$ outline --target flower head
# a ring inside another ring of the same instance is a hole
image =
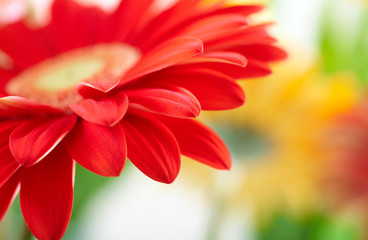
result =
[[[210,129],[194,119],[203,110],[222,110],[240,107],[244,102],[245,98],[242,88],[236,83],[237,79],[268,75],[271,71],[267,63],[285,58],[285,53],[273,45],[276,41],[265,31],[266,25],[252,25],[247,20],[247,16],[262,9],[258,6],[238,6],[228,7],[219,3],[204,7],[199,0],[179,0],[169,7],[160,10],[153,0],[126,0],[121,2],[115,11],[108,13],[98,8],[82,6],[71,0],[55,0],[52,6],[50,22],[44,26],[36,28],[28,26],[25,20],[0,28],[0,49],[6,61],[0,62],[0,127],[1,131],[0,146],[0,217],[4,214],[16,194],[20,191],[21,208],[27,224],[33,234],[40,239],[58,239],[62,237],[68,224],[72,208],[74,173],[74,161],[93,172],[105,176],[119,176],[127,158],[146,175],[157,181],[169,183],[175,179],[179,171],[181,154],[218,169],[229,169],[231,165],[230,154],[221,139]]]

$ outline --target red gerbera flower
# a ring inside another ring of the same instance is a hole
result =
[[[271,73],[267,63],[285,58],[285,53],[273,45],[276,41],[265,32],[266,25],[252,25],[247,22],[248,15],[262,9],[258,6],[243,6],[225,7],[222,3],[203,8],[199,0],[188,0],[178,1],[165,10],[157,10],[153,0],[123,0],[112,14],[95,7],[83,7],[71,0],[55,0],[51,8],[52,17],[50,23],[37,29],[28,27],[25,20],[0,28],[0,49],[10,58],[7,65],[0,65],[1,94],[0,103],[0,167],[0,217],[2,217],[16,194],[20,191],[21,208],[26,222],[32,233],[39,239],[58,239],[62,237],[70,219],[73,197],[74,161],[93,172],[105,176],[119,176],[127,158],[146,175],[157,181],[169,183],[176,179],[180,166],[180,153],[217,169],[229,169],[231,165],[230,155],[225,145],[214,132],[194,119],[203,110],[221,110],[239,107],[244,103],[245,95],[234,79],[263,76]]]

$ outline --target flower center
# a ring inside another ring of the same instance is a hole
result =
[[[107,82],[122,77],[139,59],[141,55],[137,49],[129,45],[115,43],[113,44],[101,44],[73,50],[43,61],[23,71],[6,85],[5,89],[9,95],[21,96],[40,103],[45,104],[61,109],[67,109],[69,105],[79,102],[82,98],[78,93],[77,86],[80,82],[90,83],[99,82]]]

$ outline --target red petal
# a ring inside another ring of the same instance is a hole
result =
[[[87,85],[83,83],[80,83],[77,88],[79,94],[85,99],[91,98],[94,99],[101,99],[105,97],[107,92],[105,92],[95,88],[92,86]]]
[[[19,174],[15,174],[6,182],[0,188],[0,222],[18,193],[19,189]]]
[[[159,43],[165,40],[170,39],[165,36],[168,32],[172,36],[180,23],[187,20],[192,18],[196,14],[198,13],[198,9],[197,5],[202,0],[188,0],[184,1],[177,1],[173,6],[166,10],[162,12],[155,17],[149,21],[146,21],[146,24],[143,29],[134,37],[132,42],[137,46],[144,52],[148,49],[155,47]],[[189,12],[188,9],[194,10]],[[148,38],[145,36],[149,36]]]
[[[206,43],[206,51],[210,52],[211,51],[225,50],[227,51],[233,47],[242,46],[250,44],[272,44],[277,41],[267,33],[267,28],[271,25],[268,23],[262,24],[253,26],[249,26],[243,29],[237,30],[227,36],[222,37],[220,38],[214,39]]]
[[[248,78],[254,78],[267,76],[271,74],[272,74],[272,72],[268,64],[261,61],[254,60],[252,59],[248,59],[248,63],[244,70],[243,71],[237,67],[237,71],[234,70],[234,67],[229,65],[228,67],[223,66],[223,69],[232,76],[237,79]]]
[[[112,16],[110,24],[114,24],[116,26],[125,26],[123,27],[117,27],[115,31],[112,31],[113,37],[111,39],[124,41],[137,26],[139,26],[140,20],[148,14],[147,12],[150,8],[154,0],[140,0],[138,5],[136,0],[125,0],[120,3],[117,9]]]
[[[195,67],[212,69],[216,71],[219,71],[235,79],[241,79],[250,78],[263,77],[271,74],[272,72],[270,68],[267,63],[264,62],[251,59],[248,59],[248,63],[245,68],[243,68],[236,66],[228,64],[220,63],[198,63],[196,64],[186,65],[187,68]]]
[[[195,57],[188,59],[183,62],[183,64],[193,63],[208,62],[218,62],[232,64],[237,66],[244,67],[247,65],[247,59],[242,55],[238,53],[234,52],[208,52],[210,53],[205,53]]]
[[[10,151],[9,146],[9,137],[12,132],[22,121],[15,120],[11,120],[9,121],[1,121],[0,124],[0,179],[0,187],[8,180],[19,167],[19,163],[15,160]]]
[[[187,156],[212,167],[219,169],[227,169],[227,170],[231,168],[231,157],[229,152],[226,146],[219,136],[212,130],[198,121],[196,120],[181,120],[170,118],[162,118],[165,124],[174,134],[179,144],[181,153]]]
[[[14,72],[14,71],[9,70],[5,69],[2,68],[1,63],[0,61],[0,77],[1,84],[2,84],[16,75]],[[0,56],[0,60],[1,60],[1,54]]]
[[[172,39],[168,41],[144,55],[140,61],[129,71],[128,71],[123,79],[122,78],[121,85],[129,81],[148,74],[168,67],[176,64],[184,60],[197,55],[203,52],[203,45],[200,39],[189,37],[182,37],[178,38]]]
[[[271,45],[261,44],[250,44],[252,45],[247,45],[230,49],[233,51],[241,53],[243,55],[248,58],[255,59],[255,60],[269,62],[278,61],[286,58],[287,56],[286,52],[279,48]]]
[[[249,15],[260,11],[264,9],[264,7],[260,5],[246,5],[242,6],[235,6],[224,8],[219,9],[215,11],[211,12],[211,14],[226,14],[231,13],[236,14],[240,14],[244,16],[248,16]]]
[[[125,164],[127,151],[126,148],[126,140],[122,129],[120,125],[116,125],[113,127],[109,127],[93,124],[83,120],[78,122],[75,128],[68,137],[65,142],[69,154],[80,164],[91,171],[103,176],[119,176]]]
[[[243,27],[248,25],[246,18],[244,16],[237,14],[222,14],[208,17],[197,21],[188,26],[185,30],[180,33],[179,36],[189,36],[196,37],[200,39],[205,43],[209,41],[224,37],[231,35],[236,31]]]
[[[223,31],[222,36],[225,32],[229,35],[235,29],[233,25],[233,30],[229,30],[229,27],[219,27],[220,24],[226,22],[226,20],[215,20],[217,18],[230,18],[225,16],[237,15],[240,21],[240,25],[244,24],[246,16],[262,9],[262,7],[253,5],[229,7],[225,8],[220,4],[216,3],[211,6],[207,6],[204,9],[199,0],[187,0],[185,1],[178,1],[169,9],[160,14],[155,18],[148,22],[143,32],[137,35],[132,42],[144,50],[156,45],[163,40],[168,39],[176,35],[184,29],[187,28],[197,30],[202,33],[207,32],[211,25],[215,28],[212,31],[221,29]],[[220,21],[218,25],[215,21]],[[149,38],[145,38],[144,36],[149,36]],[[200,21],[202,24],[197,25]],[[158,29],[157,26],[161,26]]]
[[[245,101],[245,97],[243,89],[231,78],[219,72],[199,67],[192,66],[188,72],[188,66],[178,66],[162,72],[158,73],[155,75],[149,76],[146,81],[154,82],[151,84],[164,84],[168,82],[171,84],[185,88],[193,94],[199,101],[203,110],[223,110],[235,108],[243,105]]]
[[[37,63],[51,56],[52,52],[49,48],[48,50],[49,43],[45,41],[44,36],[41,29],[31,29],[23,22],[17,22],[0,29],[0,49],[8,55],[9,55],[15,64],[19,68],[24,69]],[[24,54],[26,50],[27,54]]]
[[[106,93],[110,91],[116,87],[120,82],[120,78],[116,77],[109,77],[111,78],[106,77],[103,81],[87,82],[82,82],[78,84],[78,91],[81,91],[82,88],[90,88],[95,89],[104,93]]]
[[[194,95],[185,89],[178,87],[172,86],[171,89],[156,89],[152,88],[148,89],[139,89],[133,90],[126,92],[128,96],[131,103],[137,104],[149,111],[168,116],[171,116],[179,118],[194,118],[198,116],[201,112],[201,108],[200,104]]]
[[[122,119],[126,112],[128,107],[128,97],[122,93],[117,93],[119,94],[110,95],[100,100],[88,99],[84,100],[78,104],[69,106],[77,114],[84,119],[92,123],[104,125],[109,126],[113,126]]]
[[[9,120],[5,121],[0,121],[0,148],[2,148],[6,146],[9,146],[9,139],[10,135],[15,128],[21,123],[24,122],[21,120]]]
[[[59,52],[63,52],[80,47],[82,47],[96,43],[100,33],[104,33],[104,28],[109,27],[103,24],[107,16],[100,8],[82,6],[75,1],[65,0],[55,0],[52,6],[51,13],[52,11],[52,22],[48,27],[49,35],[53,36],[52,43],[54,47],[55,45]]]
[[[59,115],[63,113],[61,111],[51,107],[33,102],[25,98],[14,96],[8,96],[0,98],[0,118],[22,117],[31,116],[40,116],[55,115]]]
[[[63,147],[59,147],[54,150],[40,163],[30,168],[24,169],[21,180],[20,202],[23,215],[27,225],[33,234],[38,239],[61,239],[65,232],[69,222],[72,210],[73,198],[74,173],[75,165],[71,157],[68,155]]]
[[[135,166],[146,175],[154,180],[165,183],[170,183],[174,181],[178,174],[180,167],[180,155],[177,143],[174,136],[167,128],[167,127],[160,122],[154,119],[150,119],[150,115],[147,114],[145,118],[141,116],[127,115],[122,122],[126,136],[128,149],[128,157]]]
[[[27,120],[16,128],[10,136],[10,148],[12,153],[15,158],[21,165],[28,166],[32,165],[43,159],[48,153],[54,149],[57,145],[71,130],[75,124],[76,120],[76,115],[67,116],[58,118],[44,118]]]
[[[0,187],[7,181],[20,166],[17,162],[12,155],[8,146],[1,148],[0,151],[0,167],[1,165],[0,172]]]
[[[8,95],[5,90],[5,87],[8,81],[13,78],[16,74],[14,72],[2,69],[0,63],[0,97]],[[1,58],[1,53],[0,55],[0,60]]]

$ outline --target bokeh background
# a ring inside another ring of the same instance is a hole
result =
[[[247,95],[247,103],[240,109],[218,113],[204,112],[201,118],[221,135],[231,150],[233,161],[232,171],[220,172],[185,158],[178,179],[171,185],[161,184],[148,179],[129,163],[119,178],[103,178],[77,166],[75,185],[75,200],[72,219],[64,239],[93,240],[103,239],[220,240],[368,240],[368,98],[368,2],[363,0],[234,0],[229,4],[246,3],[267,5],[266,10],[251,19],[256,22],[275,23],[269,28],[280,40],[280,44],[290,55],[286,61],[273,65],[274,74],[266,78],[247,80],[242,83]],[[46,21],[49,0],[0,0],[0,25],[13,21],[23,14],[31,14],[36,22]],[[22,219],[18,199],[0,224],[0,240],[32,239]],[[112,1],[83,0],[87,5],[96,2],[108,10],[114,5]]]

